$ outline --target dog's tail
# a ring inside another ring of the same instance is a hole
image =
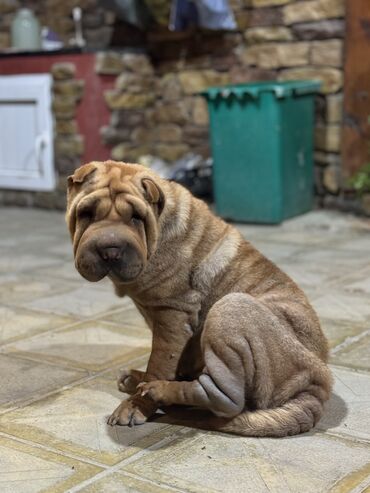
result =
[[[218,431],[235,434],[243,436],[264,437],[281,437],[290,435],[294,435],[308,431],[315,426],[321,417],[323,412],[323,400],[308,392],[302,392],[290,400],[278,407],[261,410],[250,411],[246,411],[232,418],[223,418],[208,414],[200,419],[195,418],[194,411],[187,413],[185,417],[181,410],[177,409],[174,416],[172,411],[170,417],[176,419],[170,420],[174,424],[193,426],[202,429]],[[162,418],[161,421],[170,422],[166,419]]]

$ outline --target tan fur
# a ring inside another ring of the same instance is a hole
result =
[[[118,296],[130,296],[153,332],[153,346],[146,373],[135,370],[123,372],[119,382],[119,389],[132,395],[118,407],[109,419],[110,424],[141,424],[162,405],[180,404],[209,410],[213,414],[207,420],[194,423],[200,427],[253,436],[283,436],[310,430],[322,416],[324,402],[330,397],[331,376],[327,366],[328,348],[317,317],[303,293],[292,280],[244,239],[237,230],[212,214],[208,207],[178,184],[162,180],[152,172],[138,165],[108,161],[104,163],[91,163],[79,169],[69,180],[67,220],[73,241],[77,269],[89,280],[98,280],[106,275],[111,278]],[[107,260],[104,252],[115,255],[120,244],[126,246],[117,264]],[[138,223],[137,214],[144,220]]]

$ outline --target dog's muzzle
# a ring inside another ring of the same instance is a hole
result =
[[[83,237],[77,249],[75,262],[77,270],[86,279],[93,282],[98,281],[107,276],[118,282],[129,282],[135,280],[140,274],[144,268],[145,260],[143,253],[133,239],[128,239],[126,235],[114,228],[108,228],[90,235],[85,239]]]

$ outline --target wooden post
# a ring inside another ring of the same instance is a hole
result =
[[[370,162],[370,126],[369,122],[370,112],[370,0],[346,0],[346,32],[345,65],[344,113],[342,154],[343,158],[343,174],[344,178],[350,177],[362,166]]]

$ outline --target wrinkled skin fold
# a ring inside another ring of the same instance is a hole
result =
[[[162,406],[189,406],[209,411],[207,419],[189,422],[185,424],[248,436],[283,436],[301,433],[310,430],[320,418],[331,391],[332,379],[327,365],[328,347],[317,316],[299,287],[275,265],[261,254],[231,226],[212,214],[208,207],[178,184],[161,179],[151,171],[139,165],[108,161],[89,163],[78,169],[68,180],[68,201],[66,217],[73,244],[76,268],[85,279],[95,282],[109,276],[119,297],[129,296],[143,315],[152,333],[152,349],[146,371],[124,370],[118,381],[119,390],[129,395],[111,415],[107,423],[132,426],[142,424]]]

